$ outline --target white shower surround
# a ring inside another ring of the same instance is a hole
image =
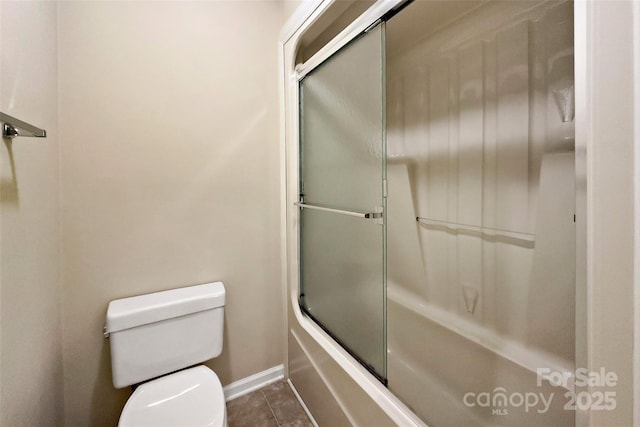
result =
[[[603,139],[602,130],[595,128],[615,116],[618,107],[610,97],[602,97],[602,92],[608,90],[623,96],[625,84],[633,83],[633,57],[627,58],[624,53],[608,52],[609,65],[619,66],[622,81],[615,81],[609,75],[594,74],[602,68],[597,62],[603,50],[602,43],[612,42],[615,34],[634,31],[633,14],[638,12],[638,7],[618,10],[607,9],[606,3],[579,1],[574,4],[576,155],[585,166],[576,170],[577,178],[589,183],[586,194],[577,196],[577,227],[587,232],[578,233],[577,288],[585,297],[576,301],[578,320],[583,326],[576,336],[577,345],[584,349],[583,354],[576,354],[576,365],[594,369],[599,366],[607,366],[609,370],[627,372],[639,358],[627,349],[632,347],[633,329],[629,330],[628,325],[618,328],[617,320],[609,318],[602,313],[615,313],[633,318],[634,304],[625,304],[633,300],[632,272],[619,247],[629,243],[622,237],[633,234],[632,207],[624,197],[608,196],[607,189],[615,185],[632,186],[632,169],[621,152],[603,160],[598,159],[604,152],[595,145]],[[358,385],[394,423],[401,425],[423,425],[407,407],[374,379],[325,333],[303,316],[298,307],[297,212],[293,205],[297,198],[297,78],[320,63],[400,1],[379,1],[306,63],[311,65],[295,71],[295,53],[301,37],[335,0],[305,2],[294,15],[283,32],[280,45],[281,129],[281,151],[283,250],[283,271],[287,285],[285,292],[288,314],[287,333],[299,344],[309,361],[352,423],[357,421],[348,415],[353,408],[345,407],[318,365],[316,353],[305,348],[303,332],[318,345],[337,365],[339,370]],[[633,414],[606,411],[598,413],[578,413],[575,425],[585,425],[633,423]],[[633,402],[634,391],[632,379],[618,390],[623,404],[633,409],[638,424],[638,402]],[[596,231],[612,221],[616,222],[616,232],[607,236]],[[631,124],[617,133],[633,140],[633,120]],[[626,345],[623,350],[616,353],[599,350],[620,344]],[[617,279],[620,284],[616,292],[609,292],[610,281]],[[604,271],[596,271],[596,261],[608,263]],[[623,47],[633,49],[632,37]],[[632,93],[624,100],[633,104]],[[605,19],[596,18],[605,9]],[[602,199],[606,199],[607,209],[602,208]],[[607,294],[608,298],[601,300],[596,297]],[[640,309],[636,296],[635,310]],[[623,161],[622,165],[616,164],[613,160]],[[635,386],[639,385],[636,373]]]

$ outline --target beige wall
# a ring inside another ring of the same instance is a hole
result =
[[[278,100],[277,91],[277,35],[283,20],[283,5],[275,2],[60,2],[60,127],[65,139],[61,151],[62,261],[65,373],[65,412],[67,425],[114,425],[130,390],[117,391],[112,387],[108,341],[101,337],[107,304],[112,299],[216,280],[224,281],[227,291],[224,350],[221,356],[209,364],[226,384],[282,363],[284,347],[280,272]]]
[[[47,129],[47,139],[19,138],[0,142],[0,225],[1,246],[0,269],[0,323],[1,327],[0,354],[0,426],[54,426],[62,424],[62,356],[60,338],[59,223],[58,171],[57,6],[51,2],[35,2],[1,1],[0,6],[0,111]]]

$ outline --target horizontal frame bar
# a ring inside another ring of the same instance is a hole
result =
[[[308,204],[297,202],[293,204],[301,208],[301,209],[305,208],[322,211],[340,214],[350,216],[361,218],[369,219],[382,218],[382,212],[366,212],[366,213],[351,211],[343,210],[315,205]]]

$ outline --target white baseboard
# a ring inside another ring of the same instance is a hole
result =
[[[274,367],[242,379],[227,385],[223,389],[226,401],[229,401],[263,387],[274,382],[284,378],[284,365],[279,365]]]

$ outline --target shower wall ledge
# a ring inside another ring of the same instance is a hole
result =
[[[522,343],[502,336],[482,326],[469,321],[454,313],[429,303],[420,296],[389,281],[388,285],[387,296],[389,300],[414,313],[490,351],[495,354],[520,366],[535,374],[539,368],[549,368],[549,373],[540,376],[547,380],[552,373],[574,372],[574,367],[573,363],[538,349],[528,347]],[[565,389],[572,391],[573,387],[569,383]]]

